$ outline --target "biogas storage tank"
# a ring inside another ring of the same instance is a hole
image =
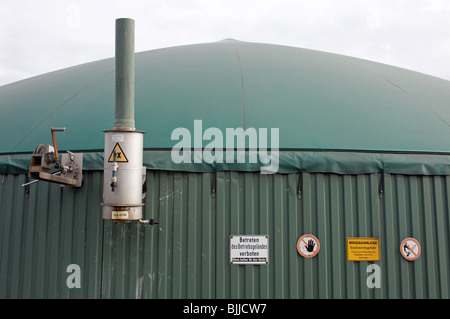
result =
[[[110,58],[45,74],[0,87],[0,137],[0,159],[0,298],[417,298],[450,298],[450,215],[450,81],[416,72],[356,58],[307,49],[226,39],[218,42],[182,46],[135,53],[134,126],[115,127],[115,58]],[[27,172],[32,154],[37,144],[50,144],[49,127],[66,127],[66,133],[57,135],[60,153],[82,154],[82,187],[69,187],[43,181],[30,184]],[[135,177],[130,187],[124,173],[130,167]],[[134,197],[120,197],[130,189]]]

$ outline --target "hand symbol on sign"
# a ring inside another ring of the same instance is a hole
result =
[[[307,245],[306,249],[308,252],[313,252],[313,250],[315,246],[315,243],[311,238],[308,242],[308,247]]]
[[[313,235],[309,234],[305,234],[298,239],[297,244],[297,250],[300,255],[306,258],[311,258],[317,255],[318,251],[319,253],[320,245],[319,240]]]

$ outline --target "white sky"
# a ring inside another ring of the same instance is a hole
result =
[[[187,44],[219,41],[226,38],[232,38],[243,41],[279,44],[318,50],[353,56],[411,69],[450,80],[450,0],[271,0],[128,0],[124,1],[88,0],[1,0],[0,5],[0,86],[12,82],[67,67],[114,56],[114,33],[115,19],[123,17],[135,19],[136,31],[136,52]]]

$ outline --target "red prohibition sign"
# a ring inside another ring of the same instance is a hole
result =
[[[315,256],[319,252],[320,248],[320,244],[318,239],[313,235],[309,234],[304,234],[306,235],[301,236],[298,241],[297,244],[297,250],[300,255],[306,258],[311,258]]]
[[[421,252],[421,248],[419,243],[416,239],[412,238],[407,238],[402,241],[402,242],[400,246],[400,250],[401,254],[406,260],[411,261],[415,260],[419,257]]]

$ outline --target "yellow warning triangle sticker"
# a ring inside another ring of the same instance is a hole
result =
[[[116,143],[109,157],[108,162],[113,162],[114,160],[114,151],[116,151],[117,152],[116,157],[116,162],[128,162],[128,160],[119,143]]]

